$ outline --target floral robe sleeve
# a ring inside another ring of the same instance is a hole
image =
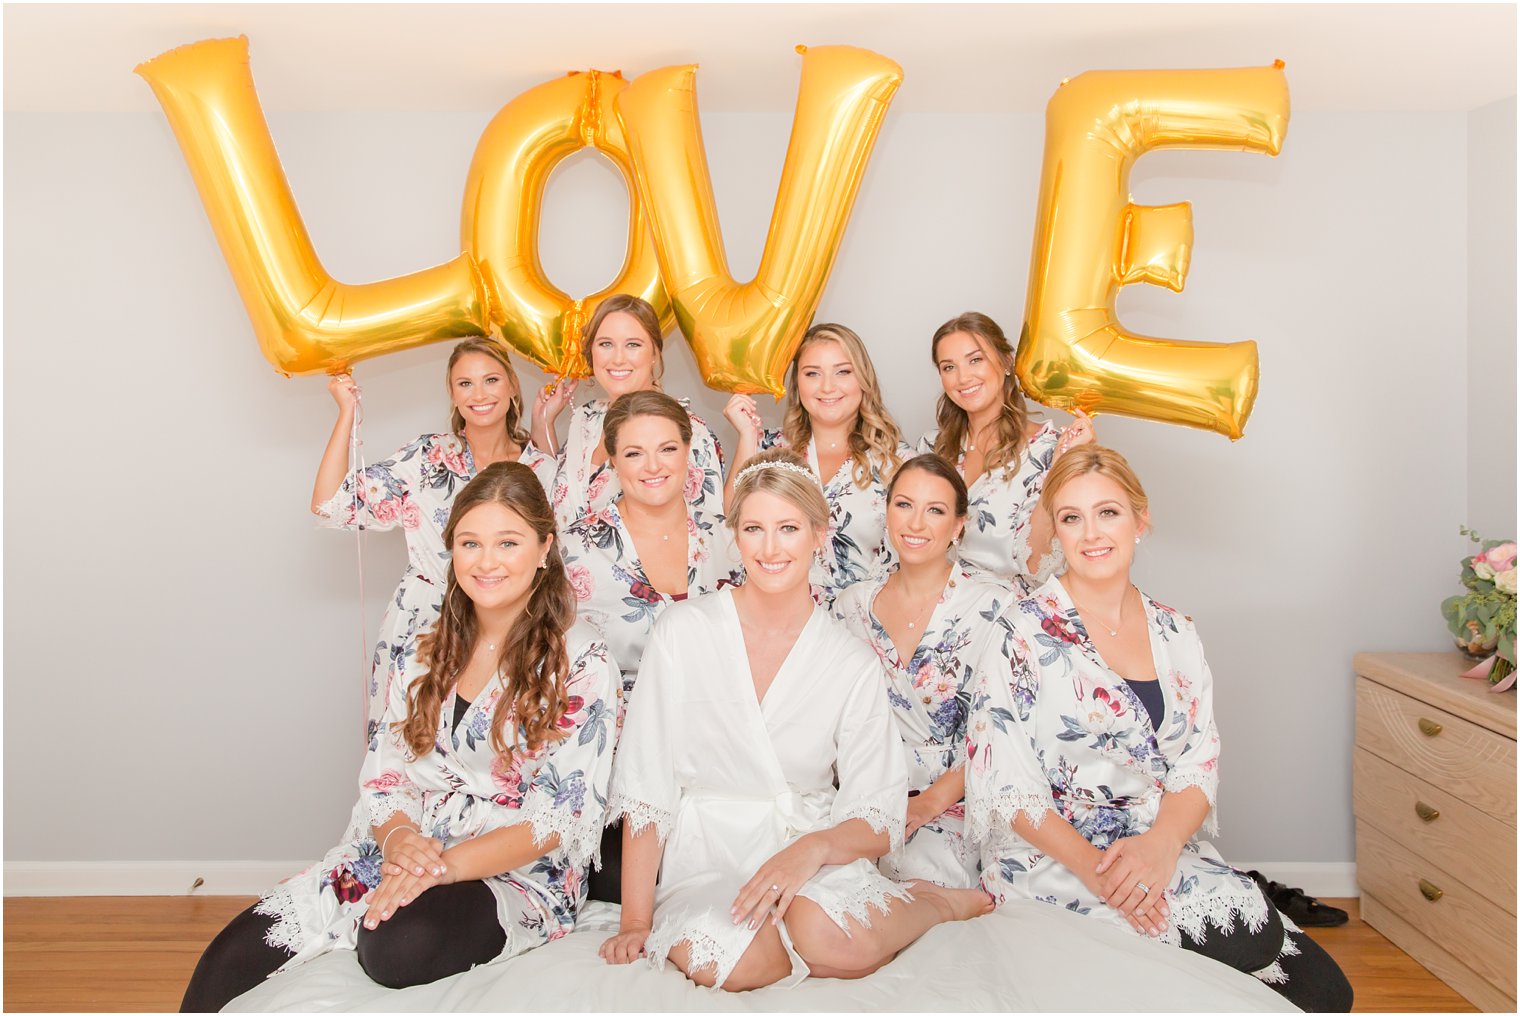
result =
[[[1034,574],[1029,569],[1031,523],[1042,493],[1045,476],[1052,464],[1062,431],[1046,421],[1015,460],[1000,470],[985,472],[969,485],[969,518],[961,543],[960,555],[963,562],[999,581],[1016,583],[1018,592],[1025,593],[1038,587],[1065,566],[1059,547],[1053,539]],[[931,431],[920,440],[918,452],[932,454],[938,431]],[[964,476],[964,450],[953,463]]]
[[[551,498],[560,532],[586,515],[601,511],[621,494],[620,484],[615,472],[605,460],[601,465],[593,465],[594,449],[603,442],[603,426],[608,406],[605,400],[595,400],[576,409],[572,416],[566,441],[559,458],[559,466]],[[689,414],[693,431],[684,494],[686,502],[709,516],[721,517],[723,512],[723,466],[721,446],[705,422],[695,414]],[[682,406],[688,406],[688,400],[682,400]]]
[[[502,828],[527,823],[537,843],[558,836],[557,845],[523,866],[481,880],[494,895],[507,939],[503,956],[512,955],[569,933],[585,897],[585,869],[596,857],[611,774],[614,730],[621,685],[604,643],[591,629],[576,625],[565,635],[570,664],[566,682],[567,708],[557,725],[561,736],[531,751],[519,744],[509,755],[498,755],[490,743],[490,728],[497,708],[511,708],[500,674],[488,683],[455,726],[453,692],[443,701],[431,751],[417,757],[393,725],[406,715],[407,691],[423,672],[413,659],[404,680],[392,684],[383,730],[370,747],[360,774],[360,796],[343,841],[318,863],[280,884],[257,904],[257,912],[277,918],[268,940],[294,953],[286,968],[334,948],[354,948],[369,892],[380,883],[380,851],[371,830],[400,811],[446,848]],[[508,717],[506,733],[511,744],[513,721]]]
[[[1052,810],[1099,849],[1151,829],[1164,795],[1199,787],[1211,803],[1210,816],[1200,834],[1215,832],[1212,810],[1217,784],[1219,738],[1212,714],[1211,680],[1192,620],[1143,596],[1155,670],[1161,683],[1166,710],[1154,730],[1136,692],[1105,665],[1059,580],[1051,580],[1000,618],[1005,635],[985,653],[969,731],[967,786],[969,822],[973,835],[984,834],[982,853],[983,885],[997,902],[1031,897],[1130,927],[1118,912],[1095,898],[1073,873],[1023,840],[1010,826],[1021,811],[1037,826]],[[1162,939],[1177,944],[1179,930],[1201,941],[1209,928],[1228,929],[1237,918],[1256,931],[1267,918],[1265,899],[1250,878],[1226,865],[1212,844],[1195,836],[1184,848],[1166,892],[1173,919]]]

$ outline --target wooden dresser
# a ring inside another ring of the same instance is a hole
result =
[[[1484,1011],[1516,1011],[1516,694],[1489,694],[1487,683],[1458,676],[1473,664],[1457,652],[1445,653],[1359,653],[1355,658],[1357,708],[1354,783],[1358,882],[1362,891],[1361,916],[1372,926]]]

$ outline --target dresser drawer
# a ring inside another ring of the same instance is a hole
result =
[[[1516,996],[1516,917],[1435,865],[1416,856],[1388,836],[1360,819],[1357,823],[1357,877],[1362,889],[1510,997]],[[1433,902],[1422,893],[1422,879],[1426,887],[1441,890],[1441,896]]]
[[[1415,855],[1430,862],[1481,893],[1513,915],[1516,911],[1516,830],[1367,751],[1359,748],[1354,756],[1354,805],[1356,818],[1369,824]]]
[[[1357,682],[1357,745],[1513,827],[1516,821],[1516,741],[1360,677]]]

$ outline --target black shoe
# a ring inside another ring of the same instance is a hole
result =
[[[1267,897],[1281,913],[1300,927],[1334,927],[1348,923],[1349,915],[1345,910],[1329,906],[1304,893],[1301,889],[1266,879],[1259,871],[1252,870],[1246,873],[1260,886]]]

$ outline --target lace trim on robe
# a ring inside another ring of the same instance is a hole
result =
[[[1201,831],[1208,839],[1218,835],[1218,827],[1216,797],[1219,779],[1217,771],[1208,771],[1192,766],[1170,770],[1163,779],[1163,792],[1168,793],[1176,793],[1196,786],[1203,791],[1209,806]]]
[[[637,834],[649,826],[654,825],[658,842],[663,845],[671,830],[674,817],[672,813],[642,801],[636,800],[614,791],[607,802],[605,821],[608,826],[619,818],[623,818],[630,833]]]
[[[968,795],[966,817],[967,829],[966,838],[972,842],[987,841],[996,846],[1013,838],[1012,824],[1021,813],[1036,828],[1040,827],[1047,811],[1054,810],[1054,803],[1048,788],[1027,791],[1011,787],[1005,787],[989,795]]]
[[[592,862],[600,869],[600,849],[602,824],[595,809],[583,806],[578,813],[563,803],[557,804],[555,795],[536,785],[530,789],[523,802],[520,821],[530,824],[535,844],[541,844],[556,834],[560,840],[554,852],[566,854],[570,866],[579,867]]]
[[[863,880],[841,900],[830,900],[826,902],[803,893],[806,898],[815,903],[849,936],[850,932],[845,919],[853,918],[862,929],[870,929],[870,909],[874,909],[884,916],[889,912],[891,899],[912,903],[914,899],[910,891],[904,886],[883,877]]]
[[[889,852],[899,849],[904,845],[905,816],[889,816],[885,810],[873,804],[862,802],[853,805],[843,811],[835,825],[854,819],[862,819],[877,833],[886,832],[889,836]]]

